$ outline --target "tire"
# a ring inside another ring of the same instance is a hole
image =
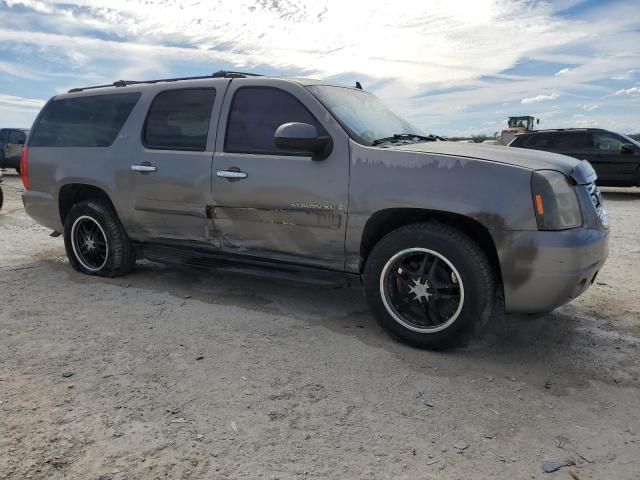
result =
[[[444,350],[465,344],[477,325],[485,325],[491,315],[496,291],[494,275],[487,257],[476,243],[461,231],[443,224],[432,222],[402,227],[386,235],[374,247],[366,261],[364,272],[364,290],[369,307],[379,323],[393,338],[419,348],[435,350]]]
[[[2,187],[0,185],[0,209],[2,208],[3,204],[3,199],[4,199]]]
[[[64,227],[64,237],[65,249],[71,265],[76,270],[85,274],[106,277],[115,277],[124,275],[132,271],[135,265],[135,249],[127,235],[112,206],[103,201],[95,200],[89,200],[77,203],[71,208],[66,217]]]

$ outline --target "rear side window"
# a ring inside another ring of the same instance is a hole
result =
[[[292,122],[300,122],[315,125],[321,135],[326,133],[320,124],[299,100],[292,95],[282,90],[269,87],[245,87],[238,89],[234,96],[229,115],[225,144],[225,151],[230,152],[283,155],[287,153],[296,154],[300,153],[283,151],[274,145],[274,134],[278,127],[285,123]]]
[[[536,135],[531,135],[527,137],[526,146],[528,148],[537,149],[543,149],[548,148],[552,146],[552,142],[553,136],[552,134],[534,134]]]
[[[121,94],[101,95],[53,100],[47,104],[32,132],[29,146],[36,147],[108,147],[113,143],[140,96],[140,93],[125,93]]]
[[[566,133],[559,133],[554,136],[553,147],[557,149],[584,149],[589,147],[589,138],[587,132],[568,132]]]
[[[164,91],[156,96],[149,110],[143,133],[143,143],[147,148],[171,150],[182,150],[205,151],[210,120],[216,91],[212,88],[195,88]]]
[[[20,142],[24,142],[26,139],[26,134],[23,132],[19,130],[11,130],[8,137],[8,143],[12,144],[16,144]]]

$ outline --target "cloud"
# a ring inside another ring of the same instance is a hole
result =
[[[599,108],[600,108],[600,106],[596,104],[583,104],[585,105],[581,105],[581,108],[586,111],[593,111]]]
[[[609,77],[613,80],[629,80],[634,77],[635,73],[639,70],[634,69],[632,69],[623,73],[614,75],[615,76]]]
[[[559,94],[555,93],[550,93],[552,94],[540,94],[536,96],[532,97],[523,98],[521,101],[522,104],[526,104],[539,102],[549,100],[554,100],[558,98],[559,98]]]
[[[24,79],[33,80],[37,80],[40,78],[37,73],[24,68],[24,66],[18,63],[10,62],[0,61],[0,72],[4,75],[11,76]]]
[[[621,108],[625,94],[610,95],[626,83],[611,87],[612,80],[632,80],[640,64],[640,21],[635,0],[615,0],[601,4],[572,0],[554,2],[523,0],[404,0],[402,9],[395,9],[385,0],[368,0],[365,8],[357,1],[327,0],[0,0],[0,42],[3,46],[0,68],[0,91],[28,97],[46,97],[74,86],[107,83],[117,80],[205,74],[224,68],[283,75],[308,76],[351,84],[357,80],[426,130],[448,134],[459,129],[482,129],[485,121],[503,122],[507,115],[541,114],[553,99],[566,113],[554,115],[554,122],[571,121],[574,113],[591,110],[585,106],[598,106],[599,120],[633,128],[639,124],[637,116]],[[496,107],[502,104],[507,111],[496,114]],[[570,5],[571,17],[560,13]],[[506,48],[504,39],[518,39]],[[617,29],[610,29],[613,18]]]
[[[636,95],[640,95],[640,85],[629,88],[618,90],[613,94],[617,96],[622,95],[631,95],[635,96]]]
[[[39,110],[43,106],[45,102],[44,100],[36,99],[25,98],[11,95],[0,94],[0,108],[5,108],[8,106],[28,110]]]
[[[532,6],[528,0],[478,0],[472,3],[465,0],[407,0],[403,9],[394,9],[391,16],[387,2],[371,0],[364,10],[359,3],[334,0],[281,0],[277,2],[256,2],[252,0],[202,1],[198,0],[69,0],[5,0],[10,7],[18,5],[46,14],[47,27],[59,29],[48,32],[70,38],[64,45],[56,44],[57,50],[78,65],[87,64],[89,54],[82,49],[87,37],[78,33],[90,28],[120,43],[147,45],[149,54],[157,58],[153,47],[177,46],[189,58],[198,50],[201,59],[224,60],[239,67],[249,68],[264,65],[274,68],[302,71],[321,77],[335,76],[350,72],[370,78],[400,78],[412,85],[434,85],[473,79],[508,69],[529,52],[587,38],[579,29],[568,29],[544,6]],[[2,34],[5,39],[48,48],[44,38],[7,28]],[[528,38],[504,48],[504,38]],[[104,40],[105,55],[114,44]],[[482,52],[482,62],[478,61],[478,52]]]

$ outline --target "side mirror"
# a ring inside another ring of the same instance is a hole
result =
[[[298,151],[302,153],[306,153],[311,154],[313,160],[322,160],[328,157],[331,152],[333,144],[331,138],[327,136],[319,136],[318,132],[315,126],[306,123],[290,122],[279,126],[275,133],[274,138],[275,145],[280,149]]]
[[[635,150],[633,145],[628,143],[624,143],[626,144],[621,144],[620,149],[620,153],[623,154],[631,154],[635,153]]]

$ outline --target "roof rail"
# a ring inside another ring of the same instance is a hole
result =
[[[125,87],[129,85],[146,84],[152,84],[164,82],[172,82],[184,80],[192,80],[216,78],[241,78],[262,76],[258,74],[241,72],[220,70],[210,75],[200,76],[183,77],[169,78],[150,80],[139,81],[121,80],[116,81],[111,84],[74,88],[69,90],[68,93],[80,92],[86,90],[113,87]]]
[[[249,73],[245,72],[231,71],[220,70],[212,74],[212,78],[236,78],[257,77],[262,76],[261,74]]]
[[[565,128],[558,128],[542,129],[524,132],[520,133],[521,134],[541,133],[550,132],[572,132],[577,131],[581,132],[583,131],[587,131],[603,130],[602,128],[596,127],[569,127]]]

